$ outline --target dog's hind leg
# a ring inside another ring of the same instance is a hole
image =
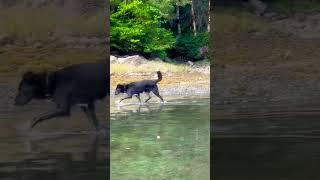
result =
[[[139,101],[140,105],[141,103],[140,95],[139,94],[135,94],[135,95]]]
[[[96,130],[98,130],[99,124],[99,122],[96,116],[95,110],[95,106],[93,102],[92,103],[88,103],[88,107],[83,107],[83,106],[81,107],[84,112],[86,115],[88,119],[88,120],[92,121],[93,125],[94,125]]]
[[[163,103],[164,101],[160,94],[159,95],[158,87],[157,86],[153,88],[152,91],[156,96],[160,98]]]
[[[146,92],[146,93],[148,97],[145,101],[146,104],[151,98],[150,93],[151,92]]]
[[[57,108],[54,112],[50,112],[37,118],[35,118],[33,123],[31,127],[32,128],[34,127],[39,123],[45,120],[46,120],[56,117],[66,116],[70,114],[70,108]]]

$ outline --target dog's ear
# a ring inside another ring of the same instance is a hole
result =
[[[128,84],[123,84],[123,90],[126,91],[127,91],[128,87]]]
[[[22,77],[23,81],[30,83],[37,83],[41,82],[41,81],[45,76],[46,78],[46,74],[44,73],[36,73],[29,71],[25,73],[24,72],[23,79]]]
[[[34,76],[36,74],[32,73],[34,72],[28,71],[24,73],[23,76],[24,79],[28,79]]]
[[[23,80],[29,82],[33,81],[35,78],[36,74],[30,71],[26,72],[25,72],[22,77]]]

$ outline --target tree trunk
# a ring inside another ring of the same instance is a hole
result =
[[[193,0],[190,0],[191,9],[191,13],[192,25],[192,30],[195,36],[196,35],[197,35],[196,20],[194,11],[194,7]]]
[[[181,30],[180,17],[180,7],[178,3],[176,5],[176,14],[177,26],[177,30],[179,36],[181,34]]]
[[[207,31],[210,32],[210,5],[211,7],[210,1],[212,0],[209,0],[209,1],[208,5],[209,3],[208,10],[208,18]]]

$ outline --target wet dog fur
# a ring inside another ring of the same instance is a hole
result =
[[[15,105],[20,106],[25,105],[33,99],[37,100],[44,99],[51,99],[56,105],[56,109],[34,119],[34,121],[31,127],[32,128],[41,122],[55,117],[68,116],[70,115],[70,109],[73,105],[80,104],[85,104],[85,106],[81,106],[81,108],[89,120],[91,120],[96,129],[98,128],[99,124],[95,112],[95,100],[102,99],[109,93],[109,78],[107,71],[110,63],[103,62],[101,63],[86,63],[70,66],[54,72],[48,73],[42,73],[26,72],[23,76],[18,89],[18,93],[15,98]]]
[[[123,98],[119,101],[119,103],[124,100],[127,99],[132,98],[132,96],[136,96],[141,104],[140,94],[144,92],[145,93],[146,93],[148,97],[145,101],[145,103],[149,101],[151,99],[150,92],[153,92],[163,103],[164,101],[159,92],[157,84],[159,82],[162,80],[162,75],[160,71],[157,71],[158,79],[156,80],[145,80],[134,82],[132,82],[128,84],[118,84],[115,91],[115,95],[117,95],[121,93],[125,93],[127,96]]]

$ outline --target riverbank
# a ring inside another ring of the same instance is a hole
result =
[[[159,59],[153,60],[148,60],[143,58],[139,56],[132,57],[128,56],[126,61],[118,57],[118,60],[114,60],[114,57],[111,58],[111,64],[110,69],[111,73],[110,78],[111,83],[110,88],[111,96],[114,96],[114,92],[116,85],[122,83],[127,83],[147,79],[157,79],[156,72],[158,70],[162,72],[163,76],[163,80],[159,83],[159,87],[161,94],[165,96],[172,95],[186,96],[191,95],[209,95],[210,91],[210,69],[209,62],[207,61],[198,62],[193,64],[191,62],[187,63],[183,63],[165,62]]]

